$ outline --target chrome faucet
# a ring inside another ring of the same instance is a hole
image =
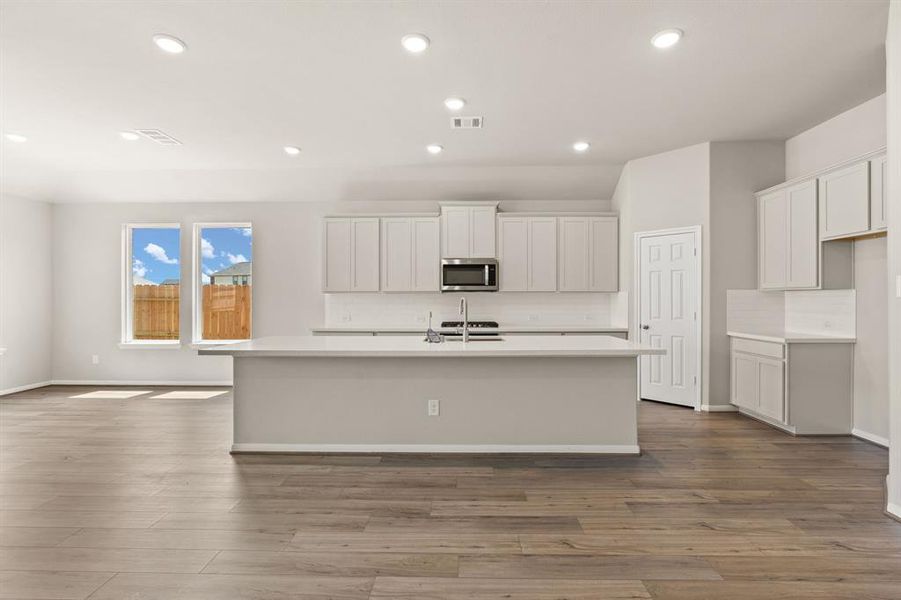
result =
[[[460,302],[459,314],[463,317],[462,339],[463,343],[467,343],[469,338],[468,308],[467,301],[465,297],[461,297]]]

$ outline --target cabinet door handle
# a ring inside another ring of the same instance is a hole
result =
[[[644,325],[641,325],[641,329],[646,330],[648,330],[650,326],[646,324],[642,324]]]

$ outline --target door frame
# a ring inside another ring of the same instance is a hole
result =
[[[641,250],[640,246],[643,239],[668,235],[689,233],[693,235],[696,252],[696,280],[695,289],[698,317],[695,322],[697,384],[695,388],[694,410],[699,413],[702,409],[702,401],[704,385],[703,372],[703,341],[702,337],[705,305],[703,299],[703,264],[702,225],[637,232],[633,233],[633,275],[632,280],[633,294],[633,306],[632,329],[635,333],[635,342],[640,344],[640,315],[641,299],[640,295],[641,271]],[[641,366],[642,362],[639,358],[637,373],[637,397],[641,401]]]

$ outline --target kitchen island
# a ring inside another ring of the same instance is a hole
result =
[[[638,453],[637,422],[637,368],[639,355],[664,354],[661,350],[606,336],[521,336],[490,340],[429,344],[413,336],[267,337],[241,343],[200,349],[201,355],[229,355],[234,357],[234,409],[233,452],[471,452]]]

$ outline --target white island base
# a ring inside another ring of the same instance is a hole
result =
[[[234,452],[319,452],[602,453],[637,454],[637,356],[661,351],[639,347],[624,340],[599,336],[584,338],[511,338],[507,340],[429,345],[417,338],[264,338],[245,343],[202,350],[200,354],[229,354],[234,356]],[[439,400],[439,415],[428,416],[429,400]]]

